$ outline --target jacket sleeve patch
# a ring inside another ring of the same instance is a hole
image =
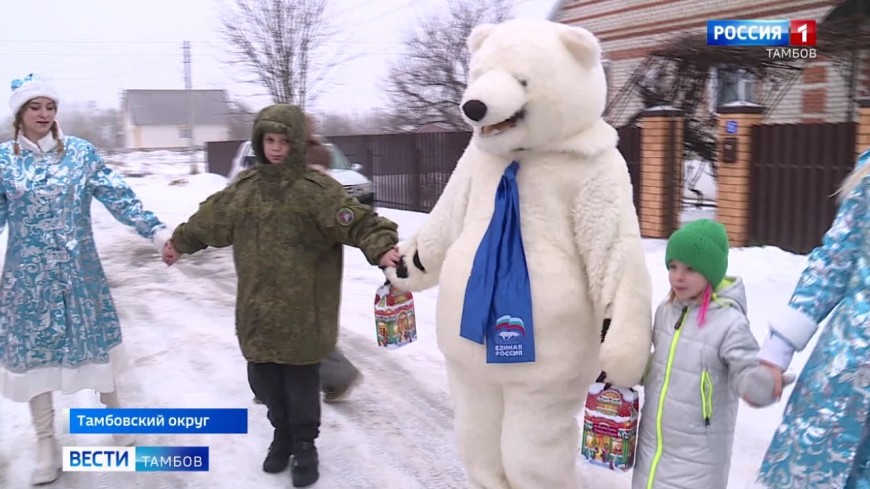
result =
[[[346,207],[343,207],[338,210],[336,215],[336,219],[339,225],[344,226],[348,226],[352,224],[355,218],[354,212],[350,208]]]

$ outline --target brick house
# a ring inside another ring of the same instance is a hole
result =
[[[550,14],[550,20],[586,28],[598,37],[602,45],[608,79],[609,97],[613,96],[627,84],[631,76],[651,51],[684,34],[704,34],[708,19],[815,19],[820,23],[835,10],[847,4],[862,5],[863,0],[733,0],[727,2],[706,0],[565,0],[556,2]],[[853,98],[870,97],[870,46],[857,54],[854,82],[844,75],[842,67],[821,57],[807,64],[793,84],[784,90],[782,97],[767,115],[767,123],[822,122],[846,122],[850,113],[855,118],[854,107],[850,108],[850,91]],[[719,105],[739,101],[755,103],[756,84],[765,82],[751,79],[749,75],[734,72],[723,66],[711,69],[706,102],[712,111]],[[632,115],[642,109],[640,98],[634,97],[626,110],[611,115],[610,122],[619,127]]]

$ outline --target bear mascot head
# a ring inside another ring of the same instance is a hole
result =
[[[462,116],[475,130],[476,144],[485,151],[499,155],[511,156],[520,151],[546,151],[591,128],[600,121],[607,100],[607,86],[601,59],[601,49],[595,37],[585,29],[542,21],[516,20],[497,25],[485,24],[474,29],[468,41],[471,57],[468,85],[461,103]]]
[[[445,357],[462,462],[474,487],[512,488],[577,487],[575,468],[580,431],[576,420],[589,387],[598,378],[624,388],[637,384],[644,371],[651,348],[651,288],[626,164],[617,148],[617,132],[601,118],[606,102],[606,84],[598,41],[585,29],[544,21],[517,20],[475,28],[469,38],[470,76],[459,109],[475,132],[433,210],[412,237],[399,245],[403,262],[385,272],[392,285],[403,290],[422,290],[439,284],[436,317],[437,344]]]

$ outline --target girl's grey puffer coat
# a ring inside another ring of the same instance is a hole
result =
[[[665,302],[657,309],[654,326],[654,351],[644,384],[645,388],[644,405],[641,416],[632,489],[726,489],[727,485],[739,397],[744,394],[747,375],[757,364],[758,344],[750,329],[746,312],[745,290],[741,279],[726,278],[713,296],[703,326],[698,326],[698,303]]]

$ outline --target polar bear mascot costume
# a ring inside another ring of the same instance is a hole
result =
[[[546,21],[515,20],[496,25],[477,26],[467,40],[471,56],[469,81],[460,109],[475,132],[440,198],[420,230],[400,247],[404,263],[386,270],[388,279],[399,289],[417,291],[440,284],[436,315],[438,345],[445,356],[461,458],[473,489],[567,489],[581,487],[575,473],[579,435],[578,416],[590,384],[599,377],[619,386],[634,386],[641,380],[651,348],[651,289],[626,163],[617,148],[617,132],[601,119],[606,99],[606,85],[597,39],[586,30]]]

